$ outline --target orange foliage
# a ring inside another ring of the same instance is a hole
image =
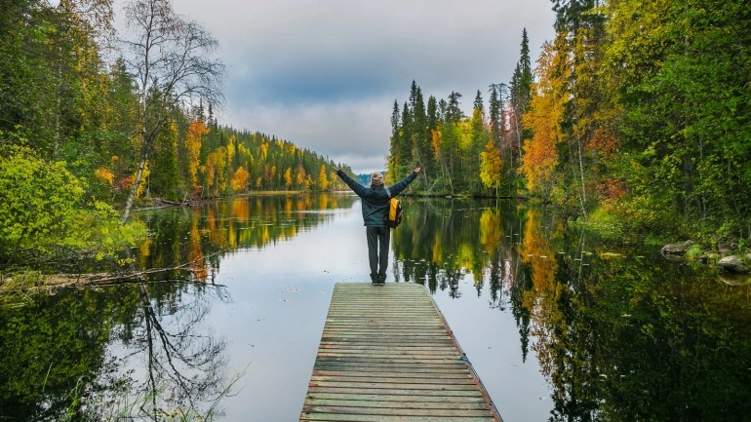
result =
[[[566,58],[556,52],[555,47],[547,42],[538,61],[538,82],[533,85],[533,94],[529,111],[522,116],[524,126],[531,129],[534,137],[525,143],[522,164],[522,172],[525,176],[530,190],[536,190],[547,194],[552,184],[553,171],[558,162],[558,153],[556,145],[560,138],[560,127],[565,105],[565,100],[562,96],[563,90],[567,76]],[[556,43],[565,42],[564,36],[559,34]]]
[[[307,176],[305,170],[302,166],[298,166],[295,181],[298,186],[303,187],[305,186]]]
[[[104,167],[99,167],[95,172],[95,174],[96,178],[103,182],[108,184],[108,185],[112,186],[114,181],[114,174],[108,169]]]
[[[597,128],[593,133],[586,146],[588,150],[600,152],[606,157],[610,156],[618,150],[619,144],[617,139],[611,132],[601,128]]]
[[[622,198],[626,193],[626,186],[624,181],[620,179],[610,178],[602,181],[598,184],[596,188],[597,192],[603,200],[616,200]]]
[[[232,202],[231,214],[233,218],[239,222],[245,222],[249,221],[250,217],[250,209],[248,199],[243,197],[241,198],[235,198]]]
[[[530,210],[527,215],[527,219],[525,223],[522,243],[519,251],[521,260],[526,264],[530,265],[533,289],[525,293],[523,299],[525,306],[533,310],[533,318],[538,326],[537,330],[539,334],[539,326],[544,321],[549,321],[555,318],[556,301],[563,289],[560,283],[556,280],[557,264],[555,254],[545,236],[546,231],[541,225],[536,211]]]
[[[133,184],[135,180],[135,176],[133,175],[127,175],[129,176],[124,176],[119,179],[117,185],[119,190],[125,190],[129,189],[132,184]]]
[[[441,134],[439,130],[433,129],[431,135],[431,143],[434,153],[435,156],[438,157],[440,156],[441,146]]]
[[[239,192],[243,191],[247,188],[248,182],[250,175],[244,166],[240,166],[235,172],[232,178],[231,183],[231,187],[234,192]]]

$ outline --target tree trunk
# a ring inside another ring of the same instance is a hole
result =
[[[124,223],[128,220],[130,212],[133,206],[141,181],[148,157],[148,152],[149,146],[144,134],[143,139],[140,161],[136,173],[134,182],[131,186],[122,217],[121,222]]]

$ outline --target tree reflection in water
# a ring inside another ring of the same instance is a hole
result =
[[[110,420],[120,419],[173,420],[208,420],[220,412],[220,398],[233,393],[233,385],[241,374],[226,374],[225,341],[214,337],[205,321],[211,304],[231,301],[226,288],[213,284],[222,256],[241,248],[261,248],[271,243],[290,238],[332,218],[325,212],[307,212],[321,207],[324,211],[353,206],[354,197],[336,195],[324,198],[313,195],[289,195],[273,197],[251,197],[211,203],[196,209],[177,208],[137,214],[148,224],[151,235],[136,251],[135,266],[141,269],[173,268],[153,274],[144,282],[97,289],[59,291],[53,296],[37,296],[22,307],[1,309],[0,317],[0,419],[21,420]]]
[[[740,420],[750,412],[751,354],[751,287],[725,285],[704,269],[644,255],[647,247],[608,245],[565,225],[545,210],[509,202],[407,199],[403,224],[393,232],[394,276],[399,281],[415,282],[464,302],[513,315],[518,332],[521,359],[536,365],[550,384],[550,420]],[[0,416],[21,420],[104,419],[122,415],[157,420],[173,418],[202,419],[218,413],[217,399],[227,394],[236,374],[226,373],[227,352],[223,339],[212,337],[205,321],[211,303],[230,301],[226,288],[213,283],[223,258],[241,249],[261,249],[331,221],[334,212],[356,213],[352,196],[303,195],[295,196],[238,198],[195,209],[171,209],[141,214],[153,236],[137,249],[137,268],[172,268],[189,261],[190,265],[153,275],[153,282],[102,289],[72,290],[37,298],[23,308],[3,309],[0,315]],[[331,235],[323,229],[317,233],[316,246]],[[482,374],[483,378],[505,378],[507,374]],[[549,406],[530,398],[529,406]],[[472,320],[472,324],[490,324],[483,319]]]
[[[494,204],[475,201],[442,201],[416,200],[406,204],[404,222],[394,233],[394,271],[396,279],[428,285],[430,291],[442,290],[457,299],[469,283],[460,283],[467,277],[478,294],[488,288],[489,306],[503,311],[509,307],[518,327],[523,361],[531,347],[552,390],[551,420],[742,420],[751,411],[751,368],[751,333],[746,329],[751,321],[750,286],[728,286],[717,281],[716,275],[698,266],[667,262],[657,256],[643,257],[645,246],[607,245],[566,226],[543,209],[519,208],[509,203]]]
[[[233,381],[224,377],[222,353],[224,349],[223,341],[214,339],[201,324],[208,310],[206,297],[214,287],[200,287],[201,291],[187,284],[139,285],[108,288],[97,291],[62,291],[53,297],[39,297],[23,308],[4,309],[0,321],[3,342],[0,351],[4,357],[0,362],[2,417],[14,420],[112,420],[123,417],[159,420],[180,417],[196,420],[204,419],[214,411],[217,400],[227,393],[227,388]]]
[[[144,399],[138,409],[153,420],[171,418],[207,420],[211,415],[215,404],[228,389],[224,384],[222,353],[226,344],[198,331],[200,324],[208,312],[207,303],[201,295],[196,295],[190,300],[184,300],[165,309],[152,299],[145,285],[141,284],[138,289],[141,302],[140,329],[135,338],[125,344],[132,356],[137,355],[146,360],[147,379],[136,387],[136,393]],[[166,316],[172,317],[167,328],[162,322]]]

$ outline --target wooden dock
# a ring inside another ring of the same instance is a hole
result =
[[[445,320],[425,288],[420,285],[408,283],[389,283],[384,286],[372,286],[368,283],[339,283],[335,287],[308,391],[299,421],[337,421],[360,422],[383,421],[448,422],[501,421],[500,416],[481,382],[459,346]]]

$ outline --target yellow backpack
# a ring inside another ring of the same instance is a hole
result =
[[[395,198],[390,198],[389,203],[389,207],[388,212],[386,216],[386,225],[391,228],[395,228],[401,223],[402,215],[403,210],[402,203],[399,199]]]

